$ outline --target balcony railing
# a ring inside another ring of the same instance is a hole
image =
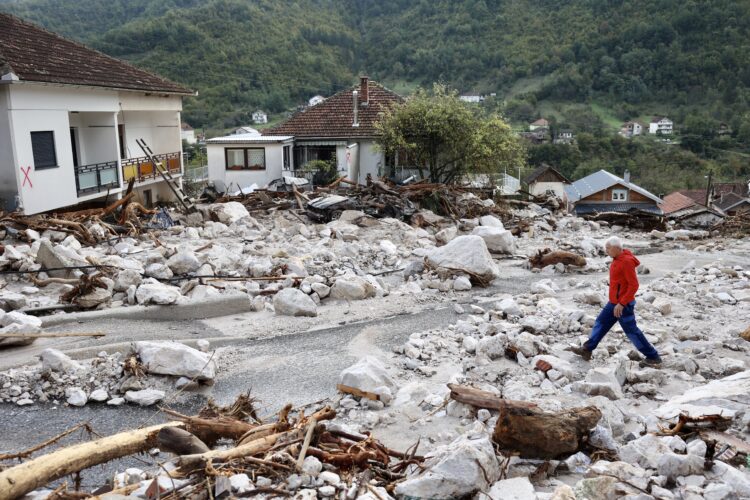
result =
[[[137,183],[152,179],[159,178],[160,175],[153,163],[150,162],[148,158],[145,157],[122,159],[123,179],[125,183],[129,182],[131,178],[135,178]],[[177,174],[181,173],[181,154],[178,152],[153,155],[155,160],[161,161],[162,165],[172,174]]]
[[[79,197],[89,194],[98,193],[107,189],[119,187],[118,168],[118,161],[113,161],[75,167],[75,175],[77,192]]]

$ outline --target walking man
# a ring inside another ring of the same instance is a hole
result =
[[[607,253],[613,260],[610,267],[609,301],[597,317],[589,339],[580,347],[575,347],[570,350],[587,360],[591,359],[594,350],[616,322],[619,322],[627,337],[647,359],[641,363],[648,366],[660,366],[661,359],[657,351],[648,341],[636,324],[635,309],[635,295],[639,286],[636,269],[640,262],[629,250],[623,248],[621,240],[614,235],[606,241],[605,248]]]

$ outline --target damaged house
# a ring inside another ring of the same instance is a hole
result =
[[[368,175],[376,177],[386,174],[386,157],[376,146],[377,131],[375,124],[384,110],[403,100],[400,96],[366,77],[361,77],[359,85],[340,92],[311,107],[303,109],[281,124],[262,131],[262,135],[244,134],[213,138],[207,141],[209,179],[222,181],[225,185],[238,184],[243,187],[254,183],[261,187],[283,176],[311,177],[311,173],[304,166],[315,159],[333,163],[339,175],[345,175],[352,181],[364,183]]]
[[[682,228],[701,229],[709,228],[724,219],[724,214],[720,211],[697,202],[694,198],[685,193],[685,191],[676,191],[664,197],[660,206],[664,214],[668,219],[677,221]]]
[[[144,205],[170,200],[175,196],[135,141],[143,139],[156,156],[178,181],[182,173],[181,122],[182,97],[194,94],[185,87],[84,46],[8,14],[0,13],[0,199],[5,210],[20,209],[28,215],[75,205],[119,198],[132,178],[137,196]]]
[[[596,172],[565,186],[565,191],[568,201],[572,205],[571,212],[580,216],[590,214],[608,212],[619,212],[623,213],[644,212],[656,215],[662,215],[662,211],[659,205],[662,201],[660,198],[630,181],[630,173],[626,171],[623,179],[603,169]]]

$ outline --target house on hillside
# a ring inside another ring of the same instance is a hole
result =
[[[706,206],[680,191],[676,191],[664,197],[660,206],[665,216],[674,221],[679,223],[680,227],[694,229],[703,229],[708,228],[721,221],[724,216],[723,212],[715,208]]]
[[[659,135],[671,135],[673,132],[673,127],[674,125],[672,121],[666,117],[657,116],[652,119],[649,125],[649,133]]]
[[[550,125],[549,121],[543,118],[541,118],[529,124],[529,131],[534,131],[541,128],[545,128],[545,129],[549,130]]]
[[[553,143],[556,144],[566,144],[568,145],[574,143],[574,136],[572,130],[568,129],[561,129],[555,136]]]
[[[264,124],[268,123],[268,117],[266,113],[261,110],[258,110],[252,113],[252,119],[254,124]]]
[[[551,194],[555,195],[562,200],[566,200],[565,186],[571,184],[570,180],[562,174],[556,169],[546,164],[542,164],[522,180],[528,187],[527,191],[534,196],[545,196]]]
[[[644,126],[643,124],[637,121],[630,121],[623,123],[620,129],[619,134],[621,136],[629,139],[643,134]]]
[[[326,98],[321,95],[318,95],[314,96],[308,100],[308,106],[314,106],[323,102]]]
[[[607,212],[621,212],[642,211],[660,215],[664,212],[658,207],[662,200],[648,191],[630,182],[630,173],[626,171],[623,179],[604,170],[596,172],[565,186],[565,191],[569,205],[572,205],[571,211],[580,216],[585,214]]]
[[[520,136],[534,144],[541,144],[546,143],[550,141],[550,129],[545,127],[539,127],[531,131],[521,133]]]
[[[262,135],[258,129],[248,126],[243,126],[237,128],[232,131],[229,135]]]
[[[459,100],[469,103],[479,103],[484,101],[484,96],[473,94],[464,94],[466,95],[461,95],[459,96]]]
[[[188,144],[195,144],[197,141],[194,129],[187,123],[183,122],[181,125],[181,139]]]
[[[262,136],[218,137],[207,141],[209,176],[210,180],[220,180],[227,184],[234,181],[245,187],[254,182],[261,187],[282,176],[300,176],[311,177],[312,173],[305,171],[305,165],[314,160],[331,162],[339,173],[356,182],[365,183],[368,175],[375,177],[387,174],[385,156],[376,146],[377,132],[375,124],[384,110],[403,101],[400,96],[366,77],[361,77],[359,85],[337,93],[315,106],[304,109],[278,125],[262,131]],[[264,159],[263,163],[247,158],[260,158],[261,153]]]
[[[179,179],[183,173],[181,130],[182,97],[195,94],[183,86],[91,49],[8,14],[0,13],[0,199],[5,210],[21,209],[29,215],[88,202],[112,200],[120,197],[129,180],[134,179],[136,196],[145,205],[174,199],[174,194],[135,142],[142,138],[171,173]]]

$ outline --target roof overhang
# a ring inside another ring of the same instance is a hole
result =
[[[13,80],[5,80],[3,75],[0,79],[0,83],[20,83],[34,85],[60,87],[88,89],[130,92],[139,93],[156,96],[198,96],[198,92],[194,91],[180,92],[143,89],[108,86],[102,86],[81,84],[77,84],[61,82],[50,82],[22,79],[18,78],[16,74],[10,73],[16,78]]]

